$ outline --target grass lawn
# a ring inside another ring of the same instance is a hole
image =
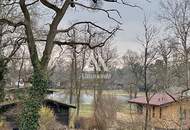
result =
[[[123,90],[103,90],[103,94],[107,95],[105,94],[111,94],[117,96],[129,96],[129,93],[127,91]],[[94,94],[94,90],[92,89],[83,89],[81,92],[81,94],[92,94],[93,95]],[[50,91],[59,92],[66,92],[64,93],[69,92],[69,89],[49,89]],[[143,92],[139,92],[138,95],[138,96],[142,96],[145,94]]]
[[[89,104],[82,104],[80,110],[80,116],[83,117],[88,117],[92,116],[93,112],[93,105]],[[125,114],[129,114],[130,109],[129,104],[121,104],[119,107],[118,112]],[[132,105],[132,111],[134,109]]]
[[[80,112],[80,116],[84,117],[88,117],[92,116],[93,112],[93,105],[89,104],[81,104]]]
[[[135,111],[132,111],[130,113],[130,106],[127,102],[127,101],[125,102],[121,101],[123,102],[119,102],[118,105],[119,105],[117,113],[118,113],[119,117],[126,119],[128,119],[129,115],[132,112],[132,113]],[[92,117],[93,115],[93,104],[81,104],[80,107],[80,117]],[[103,95],[121,96],[125,96],[127,97],[129,95],[127,91],[121,90],[103,90]],[[86,89],[81,91],[81,96],[82,94],[93,95],[93,90]],[[53,91],[57,92],[61,92],[68,93],[69,90],[61,89],[53,89]],[[72,114],[73,116],[71,117],[75,117],[76,113],[76,110],[72,110]],[[142,93],[138,93],[138,96],[142,96],[144,94]],[[133,104],[132,106],[131,105],[132,109],[133,110],[134,110]]]

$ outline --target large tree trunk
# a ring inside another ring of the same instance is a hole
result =
[[[147,78],[147,69],[148,65],[147,64],[148,54],[148,50],[147,45],[148,45],[147,43],[145,50],[145,54],[144,57],[145,55],[144,68],[144,82],[145,92],[146,100],[147,104],[145,108],[146,109],[145,112],[145,119],[144,130],[148,130],[148,123],[149,109],[149,100],[148,93]]]
[[[5,96],[4,89],[5,85],[4,76],[6,69],[6,65],[4,64],[4,60],[2,54],[1,55],[2,51],[0,48],[0,102],[2,102],[3,101]],[[0,25],[0,26],[0,46],[2,43],[2,34],[1,36],[3,29],[2,25]]]
[[[76,47],[75,45],[73,53],[74,63],[74,84],[76,91],[76,97],[77,111],[77,119],[79,117],[80,107],[80,87],[78,83],[78,74],[77,69],[78,71],[77,66],[77,58],[76,51]]]
[[[32,86],[29,90],[28,96],[24,103],[24,107],[22,112],[21,115],[21,122],[20,126],[21,130],[37,130],[38,128],[38,123],[35,122],[38,122],[39,114],[40,113],[38,113],[47,91],[48,81],[47,70],[46,70],[39,68],[34,68],[34,70],[32,82]]]
[[[73,84],[73,78],[74,72],[73,74],[74,70],[74,60],[72,57],[71,65],[70,78],[70,87],[69,92],[70,90],[70,94],[69,97],[70,95],[69,99],[70,97],[69,101],[70,99],[70,104],[74,103],[73,102],[73,87],[74,89]]]
[[[165,72],[165,76],[164,81],[165,79],[164,84],[164,90],[168,89],[168,78],[169,80],[168,73],[168,59],[166,57],[164,61],[165,61],[165,70],[164,68]]]
[[[4,79],[5,67],[3,64],[4,63],[1,63],[3,61],[0,61],[0,98],[0,102],[3,102],[4,101],[5,93],[4,91],[5,83]],[[0,60],[1,60],[1,59],[0,58]]]
[[[186,77],[185,75],[186,81],[186,88],[189,89],[189,69],[188,56],[188,52],[185,52],[185,71],[186,75],[185,73]]]
[[[96,122],[97,128],[97,130],[104,130],[102,129],[106,130],[106,128],[103,128],[105,124],[104,123],[102,118],[101,120],[102,116],[102,112],[103,114],[102,107],[103,103],[102,99],[103,100],[102,96],[103,92],[103,87],[102,89],[103,83],[103,82],[99,75],[100,75],[100,72],[96,72],[95,70],[95,72],[98,76],[99,77],[97,80],[96,78],[97,85],[98,86],[96,86],[94,91],[95,91],[94,106],[94,117]]]

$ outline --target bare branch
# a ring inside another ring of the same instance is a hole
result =
[[[112,31],[107,30],[100,26],[90,21],[85,21],[81,22],[78,22],[73,24],[73,25],[66,29],[62,30],[57,30],[57,33],[66,33],[74,28],[75,26],[83,24],[88,24],[89,26],[89,24],[94,26],[95,27],[96,27],[108,33],[112,33]]]
[[[27,40],[26,38],[29,48],[30,55],[33,66],[35,67],[37,66],[39,62],[39,58],[37,53],[37,49],[35,43],[34,37],[31,25],[31,21],[29,12],[25,3],[25,0],[20,0],[19,3],[22,11],[24,15],[25,21],[25,30],[27,38]]]
[[[9,3],[10,1],[7,3],[0,3],[1,6],[4,7],[11,6],[17,4],[18,4],[20,3],[15,0],[13,2]]]
[[[26,6],[30,6],[33,5],[39,1],[40,0],[37,0],[33,1],[33,2],[26,5]]]
[[[60,10],[56,5],[52,4],[46,0],[40,0],[43,5],[55,11],[55,12],[59,12]]]
[[[47,42],[44,50],[43,55],[41,60],[42,66],[47,67],[48,65],[49,59],[50,61],[50,56],[52,52],[54,46],[53,42],[56,35],[57,29],[58,26],[65,14],[70,4],[70,0],[65,0],[64,4],[63,5],[60,10],[60,11],[57,12],[51,24],[50,25],[50,29],[47,36]]]
[[[7,19],[0,19],[0,24],[7,24],[8,25],[16,28],[17,27],[25,25],[24,22],[21,21],[17,23],[15,23]]]
[[[82,45],[87,46],[91,49],[93,49],[99,47],[103,47],[108,40],[120,29],[118,28],[114,28],[116,29],[113,29],[111,33],[104,41],[99,43],[96,45],[91,45],[90,42],[81,42],[67,41],[53,41],[53,43],[59,46],[68,45],[69,46]],[[47,42],[47,40],[43,39],[37,39],[34,41],[43,42]]]
[[[121,16],[118,10],[114,9],[112,9],[108,10],[96,7],[93,7],[87,6],[83,4],[76,2],[73,3],[75,4],[82,7],[87,8],[85,9],[96,10],[101,11],[106,13],[108,18],[111,19],[119,24],[123,24],[121,22],[110,16],[110,12],[116,12],[119,17],[121,18]]]
[[[13,48],[11,52],[8,57],[3,60],[5,60],[5,64],[7,64],[12,58],[17,51],[20,47],[22,44],[22,43],[26,42],[24,41],[26,40],[21,37],[16,40],[14,46],[13,44]]]
[[[126,2],[128,1],[121,0],[122,4],[132,7],[138,8],[142,10],[143,10],[143,8],[137,5]]]

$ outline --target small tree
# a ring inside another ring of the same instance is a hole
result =
[[[147,104],[145,107],[145,119],[144,130],[147,130],[149,127],[149,102],[151,99],[150,93],[151,88],[154,84],[154,81],[151,81],[151,77],[150,72],[151,65],[156,58],[157,52],[157,50],[155,48],[155,40],[157,32],[156,28],[152,25],[149,25],[148,21],[146,17],[145,15],[143,24],[144,28],[144,37],[142,39],[138,39],[143,46],[144,51],[143,52],[142,59],[143,57],[143,82],[145,91],[145,95]]]
[[[175,46],[168,37],[167,39],[166,39],[159,41],[158,50],[158,52],[159,60],[157,60],[156,65],[156,72],[155,70],[156,74],[155,73],[156,77],[157,82],[158,80],[157,86],[158,84],[159,90],[160,90],[164,91],[170,87],[171,87],[171,83],[174,77],[174,74],[172,72],[172,64],[170,60],[171,60],[172,53],[174,50]]]
[[[134,90],[134,97],[136,98],[137,96],[138,88],[141,83],[142,85],[142,75],[143,69],[141,63],[141,59],[137,52],[136,52],[129,50],[128,50],[122,58],[123,62],[123,64],[124,68],[122,69],[128,69],[130,74],[128,74],[128,78],[127,79],[129,87],[130,96],[132,99],[132,93],[133,91],[131,90]]]
[[[10,19],[15,20],[15,17],[19,15],[12,12],[18,11],[14,8],[10,8],[12,7],[7,8],[7,7],[3,5],[7,3],[7,1],[5,0],[0,0],[0,37],[0,101],[1,103],[4,99],[5,95],[4,91],[5,83],[5,75],[7,72],[7,65],[11,60],[11,59],[20,47],[23,42],[25,42],[23,38],[20,37],[20,36],[22,33],[23,32],[15,27],[15,26],[10,27],[4,22],[7,22],[6,19]],[[19,28],[21,24],[19,23],[17,25]],[[8,54],[6,53],[9,52]],[[3,18],[5,19],[2,19]],[[15,37],[12,37],[13,36]]]
[[[188,39],[190,35],[190,1],[188,0],[175,1],[171,0],[165,0],[167,1],[162,1],[161,5],[162,13],[160,16],[161,20],[163,20],[167,25],[167,27],[171,33],[172,34],[177,38],[176,40],[180,45],[179,49],[178,47],[178,53],[179,51],[181,55],[182,54],[183,59],[183,63],[185,67],[185,72],[184,70],[185,78],[185,85],[188,90],[189,86],[189,60],[188,62],[189,56],[189,52],[190,48],[189,46]]]

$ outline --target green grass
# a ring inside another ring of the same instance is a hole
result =
[[[80,109],[80,111],[79,116],[82,117],[88,117],[86,118],[91,117],[92,117],[93,107],[91,104],[81,104]],[[76,118],[76,109],[71,109],[70,122],[70,127],[74,127],[74,123]]]
[[[82,104],[80,110],[80,116],[83,117],[91,117],[93,113],[93,105],[89,104]],[[120,112],[126,114],[128,113],[130,108],[129,105],[130,104],[121,104],[119,107],[118,112]]]
[[[90,104],[82,104],[80,110],[80,116],[84,117],[88,117],[92,116],[93,110],[93,106]]]
[[[91,104],[81,104],[80,107],[80,117],[91,117],[93,114],[93,105]],[[120,96],[129,96],[128,92],[124,90],[103,90],[103,95],[107,95]],[[120,105],[119,103],[119,107],[118,112],[125,114],[128,114],[129,112],[129,108],[130,110],[129,104],[123,102],[122,101]],[[81,90],[81,95],[84,94],[88,94],[93,95],[94,91],[93,89],[85,89]],[[68,90],[64,89],[50,89],[51,91],[58,92],[62,92],[67,93],[69,92],[69,88]],[[75,115],[76,114],[76,110],[74,110],[71,112]],[[143,93],[138,93],[138,97],[139,96],[143,95]],[[133,110],[133,105],[132,108]]]
[[[127,91],[123,90],[103,90],[103,94],[107,95],[108,94],[114,95],[117,96],[129,96],[129,93]],[[94,94],[94,90],[92,89],[83,89],[82,91],[81,89],[81,94]],[[59,92],[65,92],[65,93],[69,92],[69,89],[49,89],[50,91]],[[142,96],[145,94],[143,92],[139,92],[138,95],[138,96]]]
[[[83,117],[91,117],[93,113],[93,105],[91,104],[82,104],[80,110],[80,116]],[[122,103],[124,104],[120,104],[119,107],[118,111],[116,111],[124,114],[129,114],[130,109],[130,105],[126,103]],[[132,111],[135,110],[134,106],[132,105],[131,107]]]

